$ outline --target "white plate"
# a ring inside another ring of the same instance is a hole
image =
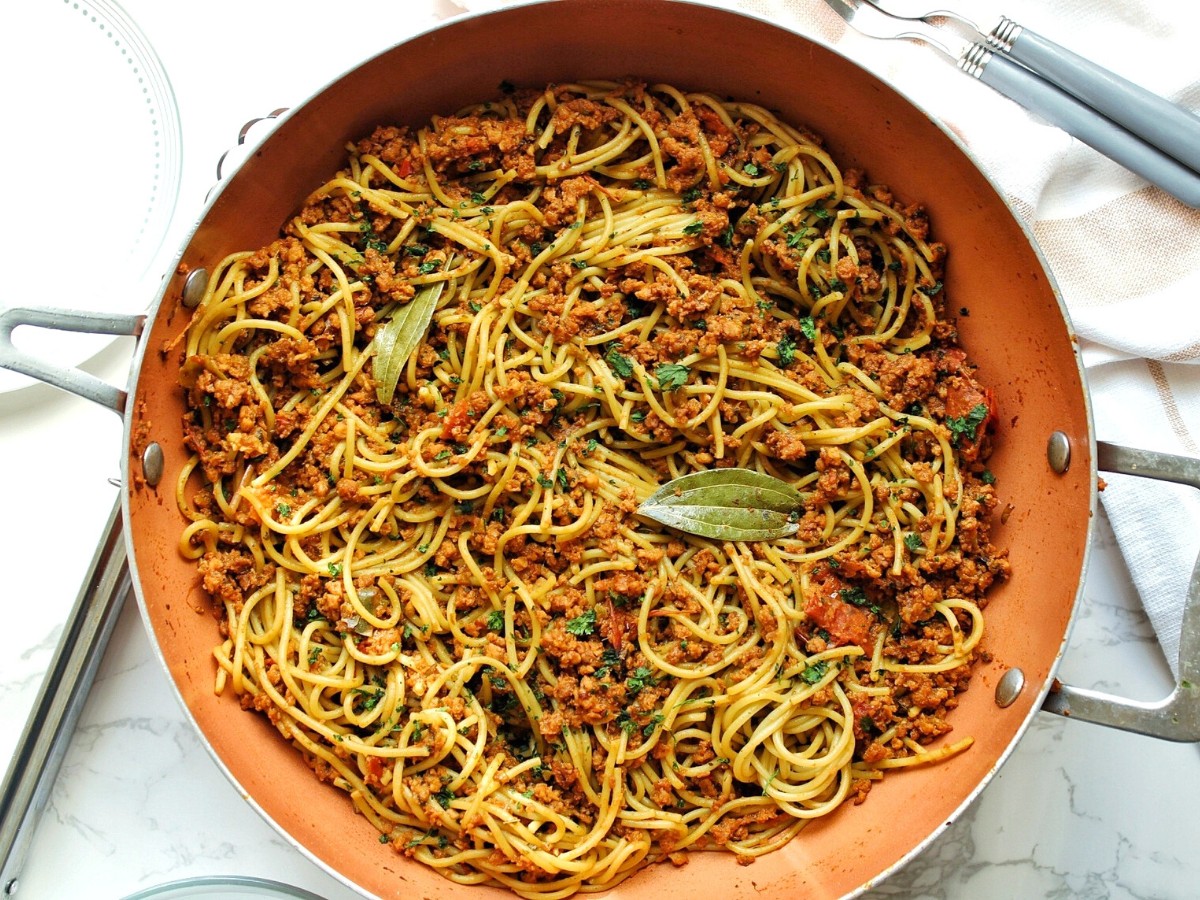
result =
[[[0,78],[5,87],[0,106],[5,132],[3,193],[5,213],[0,219],[0,257],[7,275],[0,306],[47,306],[126,313],[147,309],[163,273],[152,270],[175,209],[181,170],[181,139],[178,108],[166,73],[150,43],[125,11],[112,0],[42,0],[9,5],[2,15],[7,36],[0,60]],[[21,328],[12,337],[20,348],[63,365],[78,366],[106,347],[114,338]],[[0,395],[33,383],[26,377],[0,370]]]
[[[224,877],[201,877],[179,880],[147,889],[128,896],[124,900],[200,900],[204,898],[220,898],[224,900],[250,900],[260,898],[275,898],[279,900],[321,900],[318,896],[305,890],[277,882],[251,877],[228,876]]]

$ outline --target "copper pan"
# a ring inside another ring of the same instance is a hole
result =
[[[187,457],[181,443],[182,392],[177,388],[178,353],[163,351],[189,322],[184,299],[187,273],[210,269],[232,250],[266,244],[304,197],[342,164],[344,143],[382,122],[417,122],[495,93],[502,79],[521,85],[629,75],[756,101],[824,136],[836,160],[927,204],[937,236],[950,244],[946,291],[971,313],[960,320],[962,340],[997,396],[1001,417],[992,467],[1012,514],[997,529],[998,542],[1009,549],[1015,575],[991,595],[986,643],[990,653],[952,719],[956,736],[973,735],[974,747],[945,764],[889,776],[860,807],[849,806],[809,827],[787,847],[743,868],[725,853],[694,854],[686,868],[651,867],[612,891],[614,897],[711,896],[705,885],[721,885],[722,897],[836,897],[864,890],[919,852],[965,808],[1007,757],[1049,690],[1080,590],[1095,509],[1096,453],[1077,345],[1043,258],[998,192],[950,133],[891,88],[824,45],[751,17],[673,0],[559,0],[458,20],[390,49],[341,77],[286,116],[210,202],[150,317],[104,324],[143,331],[128,391],[71,383],[71,389],[125,410],[127,445],[123,515],[137,597],[167,672],[196,727],[238,790],[289,840],[333,874],[368,895],[409,898],[512,896],[490,888],[460,887],[392,852],[338,790],[321,785],[265,720],[242,711],[233,695],[213,696],[215,624],[193,568],[175,549],[182,524],[174,499],[175,476]],[[1011,667],[1022,670],[1025,686],[1005,708],[996,702],[996,688]],[[1069,467],[1058,473],[1046,457],[1053,434],[1071,451]]]

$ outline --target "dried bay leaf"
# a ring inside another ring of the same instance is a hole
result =
[[[693,473],[674,479],[661,487],[637,508],[639,514],[672,528],[702,537],[720,540],[748,541],[777,539],[793,534],[798,530],[797,518],[804,499],[797,490],[782,480],[748,469],[730,468]]]
[[[437,282],[419,290],[408,303],[397,308],[392,315],[376,332],[374,340],[375,356],[373,371],[378,401],[384,405],[390,405],[402,371],[408,360],[426,334],[446,282]]]

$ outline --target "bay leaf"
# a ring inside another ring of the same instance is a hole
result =
[[[638,507],[637,513],[679,531],[718,540],[751,541],[776,539],[796,533],[798,515],[804,499],[794,487],[779,479],[748,469],[730,468],[691,473],[672,480],[661,487]]]
[[[396,308],[392,315],[376,332],[374,340],[375,356],[373,371],[378,401],[384,405],[390,405],[401,374],[409,358],[426,334],[446,282],[437,282],[419,290],[408,303]]]

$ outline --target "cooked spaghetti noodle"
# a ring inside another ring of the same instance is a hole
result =
[[[959,349],[940,280],[945,247],[930,240],[925,212],[834,163],[817,138],[756,106],[660,85],[582,83],[508,94],[417,129],[382,127],[350,148],[348,166],[315,192],[269,247],[230,255],[214,272],[185,339],[186,441],[196,453],[178,481],[178,504],[190,522],[180,540],[222,613],[216,690],[233,689],[303,753],[318,777],[343,789],[391,847],[462,883],[500,883],[527,897],[557,897],[616,884],[647,863],[699,848],[726,848],[746,860],[784,845],[810,820],[864,795],[886,769],[942,760],[971,742],[937,743],[980,649],[984,593],[1008,562],[989,542],[988,519],[997,501],[986,461],[995,406]],[[790,482],[804,498],[795,535],[772,541],[718,541],[668,530],[635,515],[637,504],[674,476],[734,465]],[[408,357],[382,360],[380,332],[413,298],[437,299],[431,322]],[[389,367],[398,383],[380,394]]]

